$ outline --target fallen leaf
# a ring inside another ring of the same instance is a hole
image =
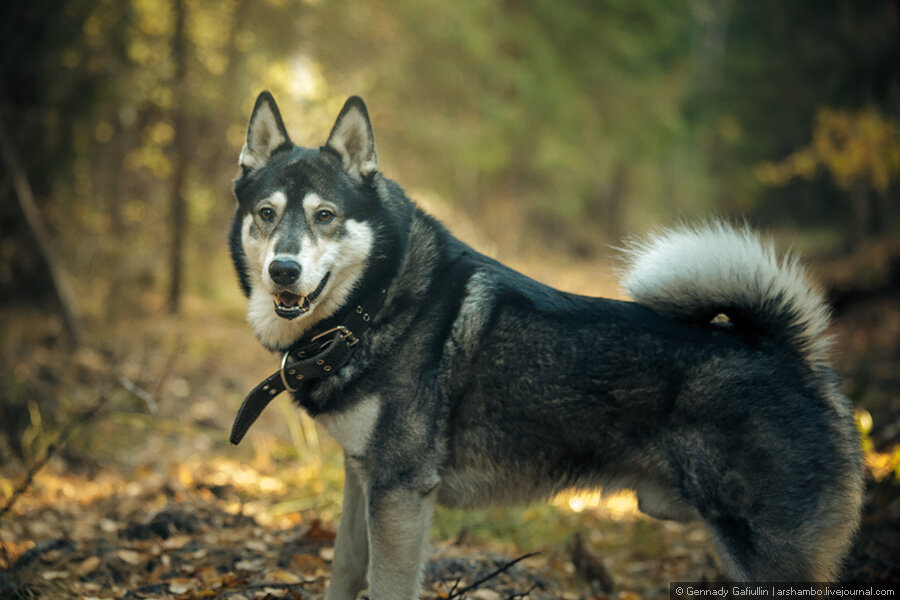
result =
[[[300,583],[304,579],[291,572],[281,569],[276,569],[267,572],[265,575],[265,579],[276,583],[285,583],[289,584]]]
[[[472,598],[475,600],[500,600],[502,599],[501,595],[497,592],[493,590],[487,589],[479,589],[472,592],[470,596]]]
[[[320,556],[312,554],[292,554],[289,565],[305,575],[314,574],[324,573],[328,568],[325,562]]]
[[[204,566],[197,569],[194,574],[194,577],[200,579],[204,585],[208,585],[216,581],[220,581],[220,574],[216,568],[209,566]]]
[[[87,558],[79,564],[76,570],[79,574],[83,575],[87,575],[96,570],[100,564],[100,558],[96,556],[92,556]]]
[[[247,548],[256,552],[264,553],[269,549],[267,545],[261,541],[255,540],[247,540],[244,544],[246,548]]]
[[[136,566],[144,562],[144,556],[140,553],[136,551],[128,549],[120,549],[115,552],[118,558],[130,565]]]
[[[165,549],[170,550],[176,550],[181,548],[189,542],[192,538],[188,535],[176,535],[164,540],[162,544]]]
[[[193,589],[196,583],[195,580],[187,579],[175,579],[170,581],[168,588],[170,593],[177,594],[183,594]]]
[[[305,537],[312,541],[321,542],[334,541],[336,537],[333,527],[327,525],[319,519],[314,519],[310,524],[309,528],[305,533]]]
[[[263,559],[257,559],[255,560],[246,560],[240,561],[235,564],[235,568],[239,570],[250,571],[260,571],[263,567]]]
[[[113,521],[107,518],[99,520],[99,526],[101,530],[107,533],[113,533],[118,529],[118,525]]]

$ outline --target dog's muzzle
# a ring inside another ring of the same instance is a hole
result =
[[[312,304],[316,301],[323,290],[330,276],[330,270],[324,276],[316,288],[311,294],[304,296],[287,291],[283,291],[277,292],[274,296],[274,302],[276,314],[280,317],[290,320],[295,318],[309,311]]]

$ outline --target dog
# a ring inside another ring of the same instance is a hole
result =
[[[255,103],[240,156],[230,250],[248,305],[248,323],[263,346],[282,355],[281,368],[252,392],[239,413],[231,441],[237,443],[270,399],[285,389],[343,448],[346,480],[328,600],[352,600],[368,585],[371,600],[413,599],[419,595],[430,521],[435,505],[470,508],[542,500],[569,489],[635,490],[640,510],[656,518],[703,522],[729,576],[736,580],[830,581],[836,578],[859,521],[863,489],[861,449],[850,406],[827,363],[829,310],[795,258],[783,258],[747,228],[719,222],[661,232],[628,248],[624,285],[634,303],[558,292],[462,244],[380,172],[368,110],[359,96],[347,99],[324,146],[309,149],[292,144],[273,96],[263,91]]]

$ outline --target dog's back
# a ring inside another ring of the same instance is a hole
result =
[[[519,275],[482,257],[470,259],[471,276],[450,343],[465,350],[467,359],[456,366],[454,384],[466,390],[450,402],[454,420],[447,464],[442,475],[441,500],[450,504],[472,506],[538,499],[570,487],[633,488],[645,513],[662,518],[703,520],[733,577],[752,580],[829,580],[835,577],[858,521],[862,494],[861,455],[850,408],[825,362],[827,312],[820,296],[809,288],[804,272],[792,261],[781,262],[749,232],[717,223],[703,229],[669,233],[633,251],[633,265],[625,279],[638,304],[564,294]],[[726,323],[712,320],[719,313],[728,316]]]

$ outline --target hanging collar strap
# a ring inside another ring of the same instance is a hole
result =
[[[285,351],[282,357],[280,369],[265,379],[250,392],[239,409],[232,427],[230,442],[237,445],[273,398],[285,390],[296,392],[302,382],[327,377],[334,374],[346,363],[362,336],[369,328],[373,319],[383,306],[387,293],[386,287],[366,306],[361,304],[356,306],[344,323],[320,332],[298,347]]]

